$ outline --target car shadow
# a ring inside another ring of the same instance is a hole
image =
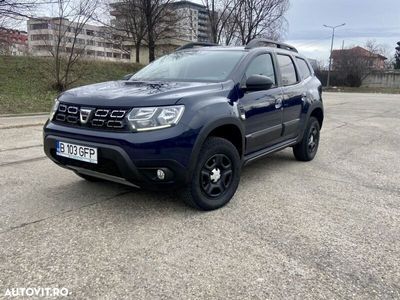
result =
[[[89,182],[77,177],[72,182],[57,188],[47,190],[46,193],[52,196],[55,202],[62,202],[67,199],[68,204],[62,203],[58,203],[54,205],[70,207],[72,211],[73,209],[100,204],[105,204],[126,209],[141,210],[147,211],[150,210],[167,212],[181,213],[186,214],[191,213],[196,214],[201,212],[185,205],[181,197],[182,190],[160,191],[154,191],[135,188],[112,182]],[[240,185],[245,186],[247,181],[265,177],[260,174],[280,169],[295,162],[293,155],[290,150],[280,152],[269,155],[250,164],[244,167],[242,171],[242,178]]]

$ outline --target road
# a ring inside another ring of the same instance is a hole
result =
[[[35,287],[66,287],[70,293],[69,299],[247,299],[400,299],[400,95],[326,93],[324,97],[326,114],[319,151],[314,161],[305,163],[295,161],[290,149],[272,155],[245,168],[238,191],[228,206],[216,211],[204,213],[186,207],[175,195],[143,191],[111,183],[88,183],[45,158],[42,150],[41,127],[44,117],[0,118],[0,299],[8,288]]]

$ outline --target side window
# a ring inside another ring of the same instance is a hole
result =
[[[305,79],[311,76],[311,71],[307,63],[304,59],[296,57],[296,60],[300,75],[302,79]]]
[[[282,84],[286,86],[289,85],[295,84],[299,81],[298,80],[295,67],[293,62],[290,56],[286,55],[279,54],[277,55],[278,59],[278,62],[282,78]]]
[[[252,75],[262,75],[267,76],[271,78],[275,86],[276,82],[275,73],[272,58],[270,54],[261,54],[253,59],[247,68],[243,79],[242,81],[243,85],[248,77],[249,78]]]

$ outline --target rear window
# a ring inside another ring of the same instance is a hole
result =
[[[297,57],[296,60],[300,75],[302,79],[305,79],[311,76],[311,71],[307,63],[304,59],[300,58]]]
[[[281,74],[282,80],[282,84],[286,86],[287,85],[297,84],[298,80],[295,67],[292,58],[287,55],[279,54],[277,55],[278,59],[278,62]]]

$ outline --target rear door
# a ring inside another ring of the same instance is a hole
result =
[[[304,101],[304,97],[306,97],[304,84],[302,83],[301,78],[295,66],[294,59],[293,57],[287,54],[277,53],[277,60],[279,68],[283,93],[283,114],[282,118],[283,126],[283,135],[284,139],[288,139],[296,137],[299,132],[300,121],[301,113]]]
[[[281,137],[282,129],[282,89],[278,87],[275,69],[271,53],[261,53],[250,61],[246,68],[240,86],[245,87],[246,80],[252,75],[264,75],[270,77],[274,83],[273,87],[268,90],[256,91],[247,91],[239,101],[241,108],[245,113],[246,149],[247,154],[264,148],[278,142]]]

